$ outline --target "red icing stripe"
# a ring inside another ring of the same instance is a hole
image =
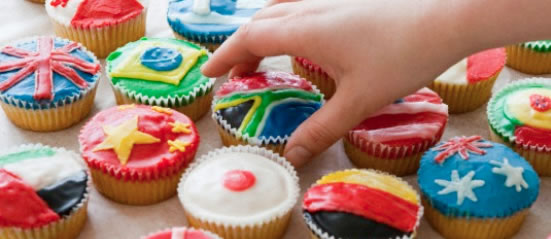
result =
[[[522,145],[532,145],[543,146],[551,148],[551,131],[529,127],[530,126],[520,126],[515,129],[516,143]]]
[[[79,27],[102,27],[126,21],[139,15],[143,11],[144,7],[136,0],[84,0],[80,5],[71,21],[71,25]]]
[[[475,83],[481,81],[486,80],[497,73],[502,70],[506,62],[506,53],[505,48],[496,48],[477,53],[468,57],[467,62],[467,79],[469,83]]]
[[[382,223],[386,224],[402,231],[409,232],[413,231],[417,221],[419,206],[387,192],[357,184],[339,183],[332,183],[328,184],[323,184],[314,186],[308,190],[304,197],[303,204],[303,209],[309,212],[326,211],[335,211],[351,213],[357,215]]]
[[[301,89],[307,91],[312,91],[312,85],[307,81],[294,74],[283,72],[258,72],[239,77],[233,78],[228,82],[224,83],[217,92],[215,95],[222,96],[238,91],[247,91],[263,89],[268,88],[292,88]]]

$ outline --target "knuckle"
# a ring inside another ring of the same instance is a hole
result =
[[[308,143],[318,145],[323,147],[327,147],[333,144],[340,136],[335,132],[331,128],[315,119],[316,118],[311,118],[308,123],[307,126],[303,132],[303,136]]]

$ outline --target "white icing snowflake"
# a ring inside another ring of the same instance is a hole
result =
[[[529,187],[527,183],[524,179],[522,175],[524,170],[522,167],[514,167],[510,165],[507,158],[504,158],[503,163],[493,160],[489,162],[494,165],[499,167],[492,168],[492,172],[496,174],[500,174],[506,176],[505,186],[510,187],[515,186],[517,192],[521,192],[523,187],[526,189]]]
[[[447,194],[453,192],[457,192],[457,204],[460,205],[463,203],[465,197],[476,203],[477,198],[473,191],[474,188],[482,187],[486,182],[482,180],[472,180],[476,172],[471,171],[464,176],[463,178],[459,178],[458,170],[453,170],[451,176],[451,181],[449,181],[438,179],[435,180],[435,183],[441,186],[446,187],[438,192],[438,194],[441,195]]]

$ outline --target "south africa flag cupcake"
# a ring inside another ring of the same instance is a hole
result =
[[[85,223],[89,189],[88,182],[88,175],[83,163],[76,153],[59,148],[55,148],[39,145],[25,145],[0,153],[0,238],[21,239],[68,239],[77,237]]]
[[[551,175],[551,80],[542,78],[532,78],[518,81],[508,85],[496,94],[490,101],[487,112],[493,140],[497,142],[502,142],[508,145],[528,160],[541,176],[547,176]]]
[[[231,145],[248,144],[263,146],[281,154],[289,137],[300,124],[321,107],[323,100],[323,95],[309,82],[293,74],[282,72],[260,72],[234,78],[223,84],[217,92],[212,106],[213,118],[218,124],[218,128],[223,144],[227,146]]]
[[[399,178],[372,170],[361,170],[353,169],[331,173],[323,177],[305,193],[302,205],[304,217],[314,239],[333,239],[337,238],[348,239],[359,238],[402,239],[415,237],[418,226],[423,213],[423,209],[418,195],[413,188]]]
[[[516,45],[512,45],[507,47],[507,52],[508,58],[507,65],[512,68],[521,72],[529,74],[544,74],[551,73],[551,40],[540,40],[534,41],[521,43]]]

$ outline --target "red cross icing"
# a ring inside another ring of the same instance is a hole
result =
[[[461,156],[462,159],[467,160],[469,157],[469,152],[475,153],[481,155],[483,155],[487,152],[481,148],[493,147],[491,143],[476,142],[483,138],[480,136],[473,136],[467,137],[463,136],[461,137],[455,137],[449,140],[449,141],[434,148],[433,151],[442,151],[435,157],[435,161],[439,163],[443,163],[447,158],[452,156],[457,153]]]

